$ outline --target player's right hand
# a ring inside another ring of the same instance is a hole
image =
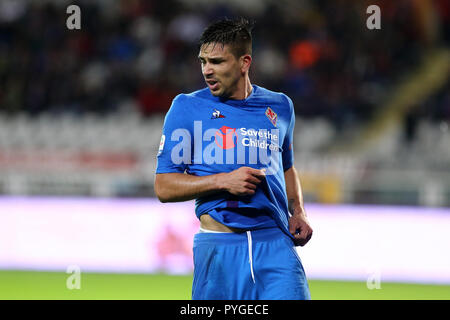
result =
[[[225,190],[234,195],[239,196],[244,196],[251,195],[255,194],[257,187],[265,177],[265,169],[256,169],[249,167],[240,167],[240,168],[230,172],[222,175],[223,179],[222,182]]]

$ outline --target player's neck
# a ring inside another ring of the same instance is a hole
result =
[[[249,97],[252,92],[253,88],[249,78],[247,75],[246,77],[241,80],[237,85],[237,89],[234,94],[230,97],[230,99],[239,100],[243,100]]]

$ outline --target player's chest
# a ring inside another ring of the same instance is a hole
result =
[[[201,108],[194,118],[193,129],[193,133],[197,141],[207,148],[206,142],[212,141],[219,147],[223,149],[245,148],[265,148],[271,150],[280,147],[285,136],[287,127],[287,121],[277,113],[276,108],[268,106],[247,107],[247,109],[241,109],[236,107],[225,105],[214,105]]]
[[[237,107],[226,105],[213,105],[209,106],[202,106],[194,118],[194,128],[204,131],[209,130],[217,130],[221,131],[234,130],[244,133],[249,131],[250,133],[262,131],[279,131],[282,135],[286,129],[287,124],[285,119],[279,115],[276,107],[266,106],[262,106],[248,107],[244,109]]]

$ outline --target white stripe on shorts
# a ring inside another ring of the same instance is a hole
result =
[[[249,252],[249,259],[251,274],[253,282],[255,283],[255,279],[254,275],[253,266],[252,247],[252,241],[251,232],[249,231],[247,231],[248,244]]]

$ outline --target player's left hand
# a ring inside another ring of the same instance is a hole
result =
[[[296,246],[303,246],[311,239],[313,231],[307,219],[306,214],[297,212],[296,212],[289,218],[289,231],[295,238],[294,242]]]

